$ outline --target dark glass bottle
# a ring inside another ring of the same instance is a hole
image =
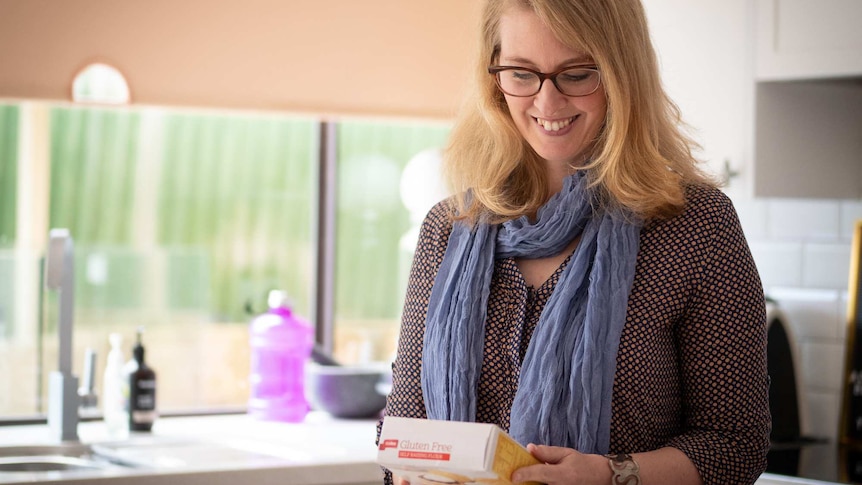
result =
[[[157,416],[156,407],[156,374],[145,362],[145,350],[142,344],[142,329],[138,329],[136,343],[133,349],[133,358],[128,364],[129,400],[129,430],[134,431],[150,431]]]

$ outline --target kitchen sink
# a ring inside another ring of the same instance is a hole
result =
[[[177,438],[139,436],[129,440],[88,444],[71,442],[51,445],[19,446],[0,446],[0,485],[7,478],[35,478],[51,476],[57,477],[68,475],[82,476],[86,474],[111,475],[142,472],[159,472],[223,467],[227,468],[283,465],[286,460],[255,450],[246,450],[222,444]]]
[[[83,470],[97,470],[106,468],[105,464],[91,460],[73,457],[59,456],[24,456],[20,457],[12,457],[0,458],[0,473],[7,472],[37,472],[60,471]]]
[[[47,456],[49,455],[78,457],[91,455],[92,451],[88,445],[81,443],[64,443],[53,445],[34,445],[12,446],[0,446],[0,458],[27,456]]]
[[[95,471],[125,468],[124,466],[112,462],[94,453],[90,446],[79,443],[69,443],[65,444],[30,446],[16,446],[0,447],[0,474],[11,473],[69,472],[76,471]]]

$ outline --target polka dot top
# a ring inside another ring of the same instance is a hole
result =
[[[612,400],[610,452],[643,452],[670,446],[683,451],[698,469],[705,485],[752,484],[765,469],[770,427],[766,362],[766,321],[763,289],[731,201],[717,189],[691,186],[687,192],[687,208],[674,218],[649,222],[642,230],[634,280],[618,352]],[[490,289],[482,369],[477,396],[477,420],[509,428],[511,408],[522,363],[534,329],[568,259],[539,288],[528,288],[513,258],[496,261]],[[393,365],[393,387],[386,406],[385,415],[426,418],[420,378],[426,313],[432,286],[447,245],[452,226],[450,205],[442,201],[431,210],[423,222],[409,280],[396,359]]]

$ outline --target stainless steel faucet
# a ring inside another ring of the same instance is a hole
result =
[[[95,379],[95,374],[97,355],[95,350],[88,347],[85,351],[83,373],[81,377],[81,384],[78,391],[79,418],[99,416],[98,403],[98,396],[96,392]]]
[[[52,435],[61,441],[78,441],[77,431],[79,399],[78,392],[78,379],[72,373],[72,361],[74,278],[74,247],[72,237],[67,229],[50,229],[49,242],[45,266],[45,286],[49,289],[59,291],[59,308],[57,329],[59,338],[58,359],[58,369],[51,373],[49,382],[48,423]]]

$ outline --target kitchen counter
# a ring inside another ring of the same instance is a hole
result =
[[[324,413],[312,412],[302,424],[257,421],[245,415],[229,415],[158,419],[151,433],[135,433],[127,440],[120,442],[109,441],[103,422],[88,422],[79,424],[79,435],[82,442],[113,450],[141,467],[93,471],[23,473],[0,473],[0,484],[6,485],[39,482],[72,485],[96,484],[101,485],[209,485],[245,483],[259,485],[340,485],[379,485],[382,481],[382,471],[376,463],[375,420],[338,420]],[[0,427],[0,446],[53,444],[46,425]],[[822,485],[830,482],[801,479],[766,473],[758,480],[757,485]]]
[[[834,482],[829,482],[792,477],[787,476],[764,473],[757,481],[755,485],[834,485]]]
[[[151,485],[164,484],[180,485],[253,483],[258,484],[332,485],[341,484],[379,484],[382,480],[382,471],[376,463],[375,420],[337,420],[323,413],[313,412],[300,424],[257,421],[245,415],[227,415],[202,417],[162,418],[155,423],[152,433],[135,433],[122,442],[108,440],[103,422],[88,422],[79,424],[80,441],[109,450],[139,467],[102,470],[59,471],[32,473],[0,473],[0,484],[43,482],[62,482],[69,485],[90,483],[97,484]],[[53,444],[46,425],[0,427],[0,446]]]

